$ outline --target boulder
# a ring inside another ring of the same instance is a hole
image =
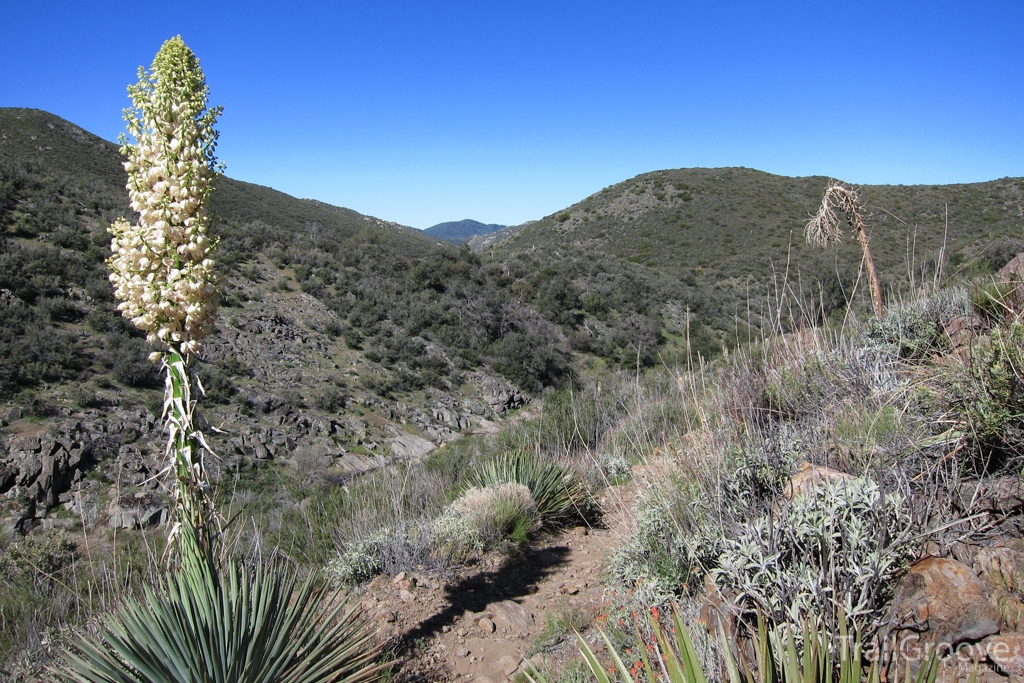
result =
[[[530,636],[530,628],[534,620],[533,615],[521,605],[511,600],[505,600],[492,606],[493,615],[493,622],[498,630],[503,634],[521,638]]]
[[[417,459],[421,458],[432,451],[436,448],[435,444],[430,441],[408,433],[404,433],[396,436],[391,443],[391,451],[395,457],[403,459]]]
[[[1024,508],[1024,490],[1019,477],[987,477],[981,480],[967,481],[962,483],[956,488],[954,500],[965,514],[971,514],[979,512],[990,512],[1004,515],[1019,512]]]
[[[999,613],[989,600],[984,583],[969,567],[952,559],[928,556],[913,565],[897,586],[889,617],[889,621],[894,631],[911,631],[918,635],[916,639],[897,638],[897,642],[906,642],[912,647],[934,646],[947,651],[966,641],[976,641],[998,632],[1000,628]]]
[[[518,389],[508,382],[489,376],[484,376],[480,384],[483,397],[494,413],[499,414],[522,407],[527,401]]]
[[[1018,633],[1007,633],[988,637],[981,645],[984,654],[992,665],[996,666],[1003,673],[1010,676],[1012,680],[1019,680],[1024,677],[1024,634]]]
[[[1020,280],[1024,279],[1024,253],[1020,253],[1011,259],[1007,264],[1002,267],[998,273],[999,278],[1005,280]]]
[[[783,490],[784,496],[788,499],[814,492],[822,482],[832,482],[856,479],[852,475],[823,466],[815,465],[808,462],[804,462],[797,473],[788,481]]]
[[[1024,591],[1024,552],[1004,544],[983,548],[974,555],[973,568],[985,585],[991,604],[999,611],[1002,630],[1019,630],[1024,624],[1024,602],[1021,598]]]

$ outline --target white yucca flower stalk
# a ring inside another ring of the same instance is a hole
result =
[[[167,41],[159,51],[148,74],[140,66],[138,83],[128,88],[133,107],[124,110],[129,132],[136,140],[132,145],[123,134],[121,139],[132,209],[139,213],[138,224],[132,225],[122,218],[111,226],[113,255],[108,261],[121,312],[146,333],[148,340],[165,350],[176,349],[187,354],[199,351],[202,339],[212,331],[217,289],[205,210],[219,166],[214,155],[218,135],[213,126],[222,108],[206,108],[208,89],[197,58],[178,36]]]
[[[201,340],[212,332],[217,296],[217,282],[205,211],[214,181],[222,169],[214,154],[218,134],[213,127],[222,108],[207,108],[208,89],[198,59],[179,36],[164,42],[149,71],[139,67],[139,82],[127,89],[133,106],[123,111],[133,143],[123,133],[121,139],[132,209],[139,213],[137,225],[120,218],[110,227],[113,255],[107,260],[121,313],[135,324],[159,350],[149,356],[154,362],[162,361],[166,373],[164,415],[168,432],[167,454],[176,477],[174,516],[170,542],[182,558],[213,562],[213,544],[219,525],[213,506],[203,460],[203,450],[210,450],[193,422],[194,406],[188,376],[189,359],[201,349]]]

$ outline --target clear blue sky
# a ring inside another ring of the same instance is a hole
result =
[[[0,8],[0,105],[43,108],[111,140],[123,129],[119,114],[138,65],[148,66],[163,40],[179,33],[200,58],[215,102],[224,105],[219,152],[231,176],[418,227],[465,218],[511,224],[542,217],[616,182],[650,170],[695,166],[744,166],[787,175],[825,174],[856,183],[940,183],[981,181],[1024,173],[1024,1],[835,2],[561,2],[557,0],[509,2],[266,2],[66,2],[2,0]]]

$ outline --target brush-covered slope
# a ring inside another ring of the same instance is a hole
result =
[[[486,224],[470,219],[440,223],[424,230],[424,233],[441,240],[459,245],[467,243],[474,236],[490,234],[507,227],[499,224]]]
[[[743,168],[665,170],[645,174],[605,189],[565,209],[526,226],[500,243],[485,246],[488,255],[501,264],[511,283],[532,298],[540,295],[537,273],[551,273],[564,282],[564,299],[575,305],[581,345],[626,364],[627,348],[620,344],[612,354],[603,339],[626,327],[661,328],[662,337],[680,348],[688,329],[687,348],[708,354],[718,347],[755,336],[766,321],[795,319],[813,322],[845,308],[849,299],[859,299],[868,288],[859,273],[862,251],[851,234],[840,246],[822,249],[806,244],[803,231],[809,215],[817,210],[828,179],[821,177],[789,178]],[[995,270],[1024,247],[1024,179],[1007,178],[984,183],[938,186],[864,186],[860,191],[870,214],[871,249],[890,298],[933,278],[941,261],[943,279]],[[800,310],[777,317],[775,301]]]
[[[666,170],[645,174],[607,188],[524,229],[509,240],[508,249],[560,247],[590,248],[651,267],[678,278],[698,273],[720,280],[763,279],[771,273],[770,261],[784,269],[788,253],[803,261],[818,251],[804,242],[803,229],[810,214],[818,209],[827,177],[790,178],[744,168]],[[1024,179],[1010,178],[981,183],[937,186],[860,186],[863,201],[872,215],[869,226],[874,257],[890,282],[908,278],[908,259],[916,249],[917,261],[934,257],[946,239],[946,253],[954,265],[963,263],[1007,240],[1020,240],[1024,223]],[[841,261],[859,260],[859,249],[850,239],[850,247],[838,250]]]
[[[102,209],[129,212],[125,186],[126,179],[117,145],[92,134],[65,120],[41,110],[17,108],[0,108],[0,160],[7,168],[5,172],[6,204],[15,201],[16,188],[43,183],[60,194],[53,199],[77,212]],[[431,251],[436,244],[414,229],[313,200],[298,199],[269,188],[224,177],[219,180],[210,210],[216,222],[238,224],[260,221],[269,225],[282,226],[296,232],[320,232],[345,241],[378,228],[382,229],[377,238],[387,247],[403,255],[420,256]],[[15,212],[28,223],[45,217],[29,206]],[[8,235],[34,236],[35,232],[29,225],[6,229]]]
[[[223,177],[212,200],[213,233],[221,240],[217,256],[222,278],[219,324],[197,366],[208,395],[204,403],[211,420],[227,432],[214,437],[223,455],[245,459],[307,455],[327,468],[358,469],[393,455],[414,455],[467,431],[488,427],[487,420],[522,404],[523,396],[500,373],[531,391],[564,375],[569,369],[553,326],[496,285],[478,257],[395,223]],[[68,418],[92,425],[122,445],[138,441],[159,451],[160,380],[141,335],[117,313],[104,259],[110,254],[107,227],[117,216],[129,215],[126,178],[116,146],[44,111],[0,108],[0,431],[13,436],[42,419],[52,426]],[[520,354],[505,353],[511,343]]]

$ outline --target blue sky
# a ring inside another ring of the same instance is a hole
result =
[[[417,227],[466,218],[507,225],[543,217],[604,187],[646,171],[691,166],[745,166],[785,175],[830,175],[858,184],[975,182],[1024,173],[1024,2],[785,2],[487,2],[258,2],[2,2],[0,29],[0,105],[44,108],[111,140],[123,129],[120,113],[138,64],[149,64],[163,40],[179,33],[202,61],[214,103],[224,105],[219,152],[230,176]]]

